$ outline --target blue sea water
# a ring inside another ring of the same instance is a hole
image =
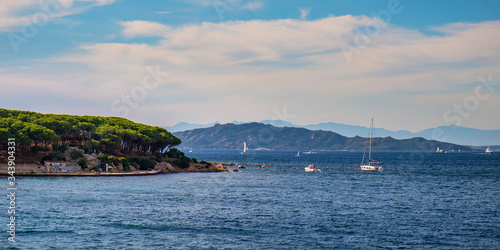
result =
[[[187,154],[200,160],[245,163],[248,168],[232,173],[188,173],[135,177],[29,177],[19,178],[16,196],[16,243],[7,242],[8,201],[5,197],[1,203],[0,222],[3,228],[0,249],[163,249],[170,248],[209,249],[373,249],[377,248],[440,249],[500,249],[500,154],[488,155],[477,153],[447,153],[375,152],[374,158],[385,163],[384,172],[365,172],[353,170],[361,163],[362,152],[315,152],[295,157],[296,151],[250,151],[245,156],[236,151],[216,151],[204,150]],[[323,172],[307,173],[302,169],[312,162]],[[7,193],[7,180],[6,176],[0,185],[3,198]],[[261,169],[252,164],[266,164]]]

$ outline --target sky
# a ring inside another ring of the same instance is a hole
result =
[[[376,127],[394,130],[409,130],[414,132],[439,126],[456,125],[480,129],[500,129],[500,1],[441,1],[389,0],[385,1],[207,0],[164,1],[102,0],[0,0],[0,108],[60,114],[119,116],[150,125],[169,126],[179,122],[200,123],[267,120],[272,119],[284,120],[301,125],[329,122],[368,126],[373,116]]]

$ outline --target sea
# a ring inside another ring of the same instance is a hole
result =
[[[187,155],[200,160],[234,163],[229,169],[237,169],[238,165],[245,165],[236,172],[212,173],[183,173],[148,176],[111,177],[18,177],[15,201],[15,242],[9,241],[9,228],[7,177],[0,177],[0,190],[3,195],[0,209],[1,238],[0,249],[500,249],[500,154],[487,155],[479,152],[457,152],[441,153],[419,152],[373,152],[373,159],[384,162],[384,172],[370,172],[358,170],[364,152],[329,151],[303,152],[297,157],[297,151],[249,151],[245,154],[230,150],[192,150]],[[313,163],[322,172],[305,172],[303,168]]]

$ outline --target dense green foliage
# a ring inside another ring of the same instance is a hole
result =
[[[129,161],[131,165],[138,169],[143,170],[145,170],[154,169],[155,165],[156,165],[154,160],[148,158],[140,157],[132,157],[134,158],[129,158],[128,161]]]
[[[179,145],[182,141],[163,128],[136,123],[123,118],[115,117],[82,116],[68,115],[43,114],[34,112],[0,109],[0,146],[6,146],[8,138],[15,138],[19,149],[23,151],[31,151],[46,150],[51,147],[55,151],[61,147],[67,147],[68,144],[77,145],[87,152],[95,151],[113,155],[117,150],[124,153],[131,152],[142,155],[148,155],[159,154],[172,146]],[[49,158],[58,158],[57,154]],[[75,153],[74,158],[80,156]]]
[[[77,150],[72,150],[70,153],[71,159],[75,160],[83,157],[84,155],[81,151]]]
[[[120,157],[119,159],[122,163],[123,167],[123,169],[125,172],[129,172],[131,171],[130,166],[130,164],[128,160],[124,157]]]
[[[83,169],[88,167],[88,164],[85,158],[83,157],[79,159],[77,164]]]
[[[174,164],[180,168],[183,168],[184,169],[189,167],[191,160],[189,157],[183,157],[179,159],[174,161]]]
[[[180,158],[178,159],[185,157],[185,153],[176,148],[171,148],[167,153],[166,151],[166,156],[170,158]]]

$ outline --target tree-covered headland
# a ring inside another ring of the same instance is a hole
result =
[[[7,147],[8,138],[15,138],[18,153],[27,156],[41,156],[41,161],[48,160],[64,160],[62,153],[70,147],[77,147],[79,151],[88,154],[97,153],[102,160],[123,164],[125,170],[127,165],[131,164],[152,166],[154,158],[159,163],[163,157],[171,156],[184,158],[184,162],[188,162],[183,153],[173,148],[169,152],[168,149],[181,143],[180,139],[174,136],[164,128],[137,123],[123,118],[115,117],[85,116],[50,114],[43,114],[35,112],[0,109],[0,144],[3,150]],[[79,158],[78,164],[85,168],[86,163],[82,153],[71,152],[71,157]]]

